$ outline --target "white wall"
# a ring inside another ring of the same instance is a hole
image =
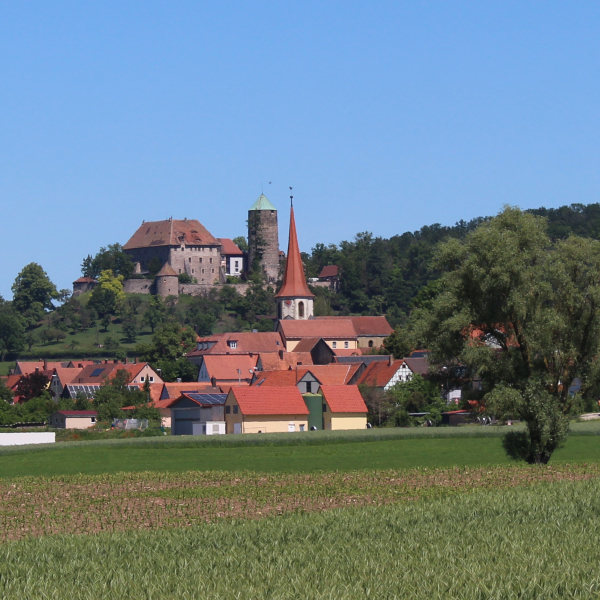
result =
[[[29,444],[34,444],[55,443],[55,432],[20,432],[18,433],[0,433],[0,446],[22,445]]]

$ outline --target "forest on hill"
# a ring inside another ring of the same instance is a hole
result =
[[[437,224],[426,226],[415,232],[406,232],[389,238],[377,237],[367,232],[357,234],[353,241],[343,241],[337,245],[317,244],[310,253],[303,254],[308,277],[317,277],[324,266],[335,264],[340,267],[340,288],[338,293],[325,292],[321,289],[314,290],[317,295],[316,309],[319,313],[360,314],[386,314],[392,325],[400,323],[415,305],[427,299],[435,290],[435,282],[441,274],[431,268],[431,259],[439,243],[450,238],[462,239],[479,225],[491,217],[479,217],[467,222],[461,220],[453,226],[444,226]],[[552,241],[565,238],[572,234],[600,240],[600,203],[587,204],[573,204],[553,209],[540,208],[524,211],[543,218],[547,220],[547,232]]]

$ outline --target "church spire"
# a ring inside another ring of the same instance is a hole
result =
[[[282,287],[276,295],[277,298],[292,298],[296,297],[305,298],[313,298],[314,296],[308,288],[306,281],[297,238],[293,205],[290,212],[289,244],[286,264]]]

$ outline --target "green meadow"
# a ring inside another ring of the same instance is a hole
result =
[[[0,477],[85,474],[149,471],[214,471],[295,472],[342,471],[510,464],[501,444],[501,438],[507,427],[471,427],[455,428],[428,428],[371,430],[355,432],[305,432],[290,436],[286,434],[267,434],[263,436],[223,436],[202,439],[172,436],[118,440],[58,443],[41,447],[5,448],[0,451]],[[553,457],[552,462],[600,462],[600,423],[575,423],[564,448],[557,451]]]

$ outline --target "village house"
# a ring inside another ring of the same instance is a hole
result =
[[[201,357],[205,355],[255,354],[278,353],[285,348],[280,334],[276,332],[239,332],[237,333],[229,333],[215,334],[205,337],[199,337],[196,342],[196,349],[188,352],[186,356],[189,361],[198,366],[201,364]]]
[[[216,435],[225,434],[225,402],[228,394],[212,394],[184,392],[175,400],[170,402],[171,420],[172,428],[171,435]]]
[[[245,258],[244,253],[231,239],[225,238],[216,238],[221,244],[220,252],[221,254],[221,267],[224,269],[225,275],[230,276],[239,277],[245,270]]]
[[[236,355],[206,355],[201,357],[199,372],[197,381],[212,384],[218,386],[250,385],[256,365],[258,359],[258,355],[234,354]]]
[[[307,431],[309,410],[296,386],[281,388],[232,387],[225,402],[226,433],[263,433]]]
[[[252,387],[297,387],[301,394],[316,393],[320,385],[351,385],[357,382],[360,375],[362,364],[344,365],[330,364],[332,365],[316,365],[305,367],[299,367],[285,371],[255,372],[251,383]]]
[[[358,388],[356,385],[323,385],[318,389],[323,398],[323,426],[325,430],[342,430],[365,429],[367,424],[367,408]]]
[[[49,418],[49,425],[54,428],[69,429],[87,429],[96,425],[98,411],[88,410],[63,410],[52,413]]]
[[[389,362],[375,361],[371,362],[366,368],[358,380],[358,385],[362,384],[380,389],[384,391],[388,390],[396,384],[400,382],[404,383],[412,379],[414,373],[405,359],[398,360],[394,360],[390,357]]]

